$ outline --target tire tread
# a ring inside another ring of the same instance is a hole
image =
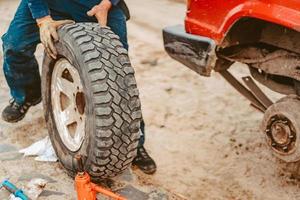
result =
[[[131,66],[128,56],[128,52],[123,47],[118,36],[113,33],[109,28],[100,28],[96,23],[76,23],[78,24],[66,25],[59,30],[64,33],[65,37],[71,37],[78,46],[83,56],[93,95],[92,99],[95,112],[96,130],[94,138],[97,144],[94,148],[93,155],[89,155],[92,163],[89,168],[89,172],[94,179],[104,179],[113,177],[121,173],[130,166],[133,159],[136,155],[139,135],[139,125],[142,116],[139,95],[134,74],[134,70]]]

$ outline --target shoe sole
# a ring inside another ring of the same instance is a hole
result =
[[[26,113],[23,113],[25,114],[20,117],[14,120],[5,119],[2,115],[2,119],[6,122],[11,123],[16,123],[20,121],[24,118],[27,112],[26,111]],[[26,110],[28,111],[30,109]]]
[[[29,110],[32,106],[36,106],[38,104],[42,101],[42,98],[39,98],[39,99],[33,102],[32,103],[32,104],[23,115],[16,119],[12,120],[6,119],[2,116],[2,119],[5,121],[9,123],[16,123],[22,120],[22,118],[23,120]]]

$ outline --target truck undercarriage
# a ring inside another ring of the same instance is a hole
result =
[[[298,31],[272,23],[257,19],[251,18],[243,18],[235,23],[220,44],[209,38],[193,35],[185,32],[183,27],[177,26],[165,28],[163,33],[166,50],[171,57],[187,66],[194,71],[203,76],[210,76],[212,71],[217,72],[242,95],[250,101],[251,106],[265,114],[261,124],[261,129],[265,135],[267,144],[270,146],[275,156],[293,166],[289,168],[295,177],[299,175],[300,145],[300,101],[299,97],[300,93],[300,55],[299,42],[300,34]],[[236,62],[242,63],[249,68],[250,76],[243,77],[241,82],[236,78],[227,70]],[[278,101],[274,102],[259,88],[254,79],[261,84],[278,93],[286,95]]]

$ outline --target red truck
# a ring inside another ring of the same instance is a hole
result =
[[[167,52],[172,58],[182,63],[197,73],[203,76],[210,76],[212,71],[218,72],[241,94],[248,99],[253,107],[265,114],[260,127],[266,137],[267,143],[278,158],[288,163],[289,168],[296,177],[300,175],[300,67],[300,0],[231,0],[227,1],[217,0],[188,0],[185,22],[185,26],[181,25],[168,27],[163,30],[164,45]],[[234,62],[244,63],[249,68],[250,76],[243,77],[241,81],[235,78],[228,70]],[[254,79],[261,84],[285,96],[275,103],[259,88]]]

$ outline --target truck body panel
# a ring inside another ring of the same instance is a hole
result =
[[[217,45],[221,43],[232,25],[240,19],[246,17],[255,18],[278,24],[297,31],[300,31],[300,1],[296,0],[230,0],[226,1],[220,0],[191,0],[187,12],[185,22],[185,28],[188,33],[199,35],[213,39]]]

